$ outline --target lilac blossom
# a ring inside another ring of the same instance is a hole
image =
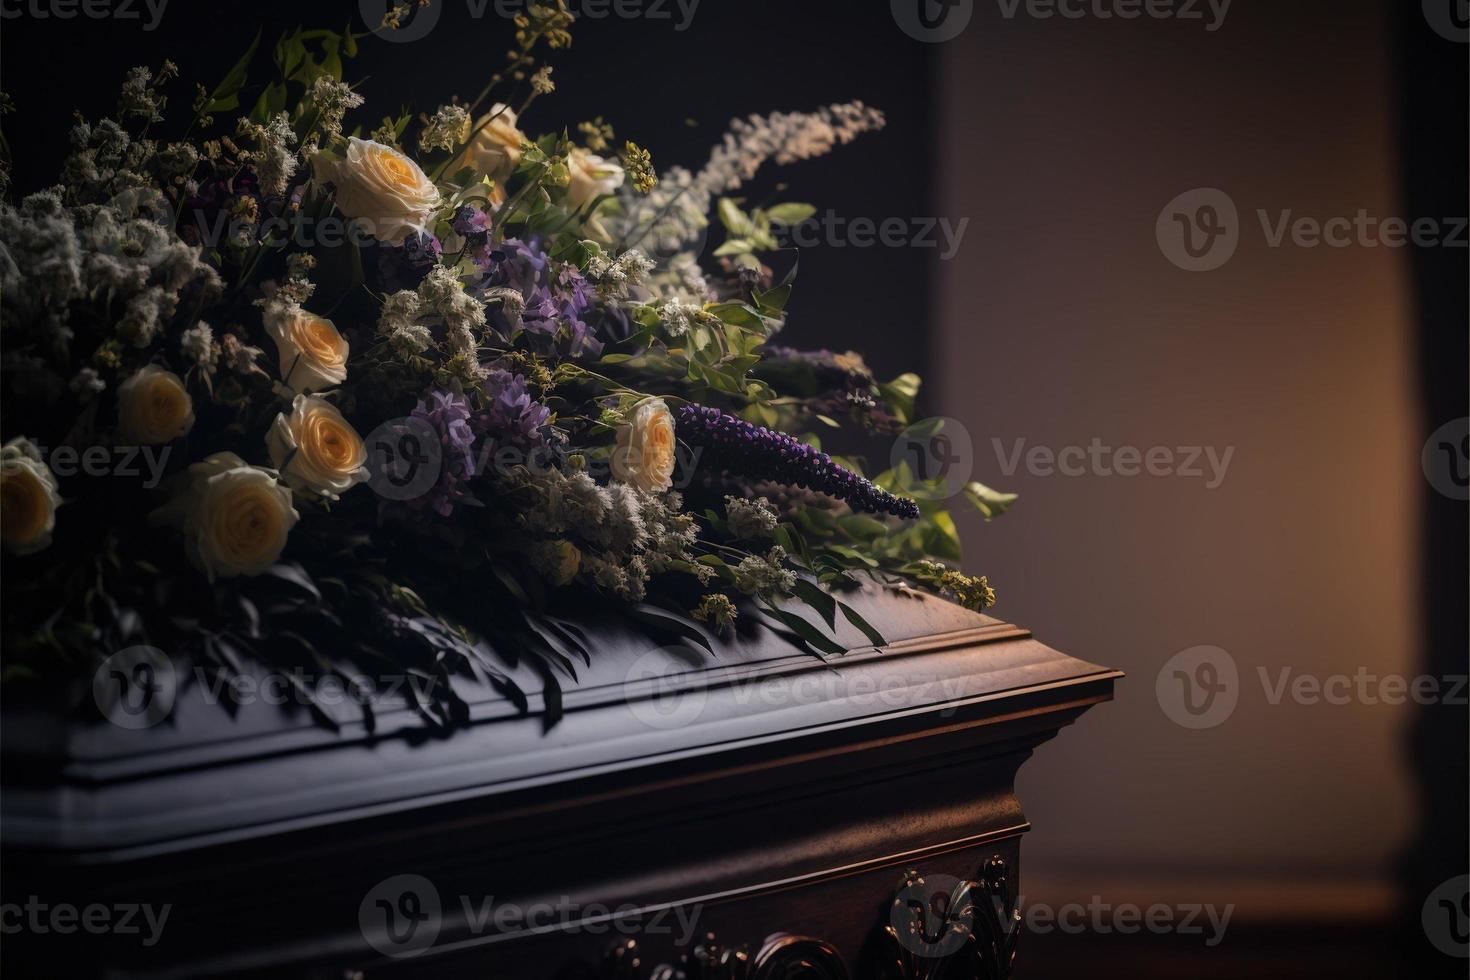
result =
[[[471,426],[471,408],[463,394],[436,387],[431,389],[412,411],[411,416],[428,424],[438,437],[440,462],[438,482],[425,495],[412,503],[417,506],[428,506],[441,516],[446,517],[452,514],[455,504],[468,497],[467,483],[474,474],[475,466],[474,448],[475,434]]]

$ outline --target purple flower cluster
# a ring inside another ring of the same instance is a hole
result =
[[[524,334],[539,351],[567,357],[600,356],[603,346],[585,320],[594,311],[595,291],[574,265],[553,260],[535,244],[511,238],[502,242],[490,251],[485,276],[478,288],[484,290],[500,287],[517,290],[523,298],[523,308],[514,319],[492,310],[492,321],[508,337]]]
[[[410,502],[413,507],[427,506],[442,517],[450,516],[456,503],[468,496],[468,481],[473,477],[475,469],[474,448],[475,434],[471,424],[471,409],[465,396],[436,386],[413,409],[410,417],[426,422],[438,438],[439,474],[437,483],[423,496]]]
[[[488,373],[484,386],[486,409],[475,416],[475,428],[477,432],[495,440],[498,445],[513,445],[523,449],[537,448],[545,443],[544,429],[550,418],[551,410],[531,396],[524,377],[499,368],[492,368]]]
[[[676,426],[679,437],[692,446],[703,450],[703,459],[732,474],[807,488],[842,500],[855,510],[889,514],[910,519],[919,517],[918,505],[912,500],[895,496],[833,461],[831,457],[785,434],[772,431],[710,407],[686,404],[676,411]]]
[[[451,229],[463,239],[463,254],[482,269],[487,268],[490,262],[492,249],[490,243],[490,217],[478,208],[466,205],[459,208],[451,222]]]

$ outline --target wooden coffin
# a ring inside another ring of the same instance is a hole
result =
[[[851,600],[890,642],[880,651],[854,629],[838,633],[852,651],[824,663],[763,629],[705,650],[658,646],[623,623],[590,623],[597,655],[564,696],[564,716],[552,727],[492,691],[465,684],[471,723],[447,736],[435,735],[393,694],[377,706],[375,732],[344,702],[335,732],[279,697],[248,699],[233,715],[218,705],[218,693],[186,672],[163,722],[134,730],[101,720],[96,709],[10,704],[4,714],[0,841],[3,845],[3,954],[6,976],[555,978],[562,977],[922,977],[943,961],[950,977],[1006,976],[1019,937],[1013,912],[1026,819],[1013,792],[1015,774],[1034,748],[1110,693],[1120,673],[1055,652],[1020,628],[926,597],[875,589]],[[539,689],[535,673],[517,677],[527,691]]]

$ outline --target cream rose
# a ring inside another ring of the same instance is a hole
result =
[[[516,112],[497,102],[476,124],[471,140],[445,172],[452,173],[466,167],[472,168],[476,174],[491,177],[500,187],[520,162],[525,137],[517,127]]]
[[[276,562],[299,515],[293,508],[291,491],[280,484],[274,471],[248,465],[238,455],[226,452],[212,455],[190,467],[186,484],[175,499],[152,515],[153,521],[173,524],[184,531],[188,558],[213,578],[260,574]]]
[[[294,391],[307,393],[338,385],[346,379],[349,345],[331,321],[306,311],[293,304],[274,304],[264,318],[266,328],[278,348],[283,383]]]
[[[192,400],[179,375],[151,363],[143,367],[122,382],[118,389],[119,439],[142,445],[164,444],[185,435],[192,429],[195,419]]]
[[[611,461],[613,475],[620,481],[647,491],[661,491],[671,488],[676,444],[673,418],[662,398],[647,398],[637,404],[628,423],[619,429]]]
[[[568,200],[574,208],[581,208],[603,194],[610,194],[623,184],[625,175],[623,167],[615,161],[598,156],[575,146],[568,156],[569,185],[568,190]]]
[[[30,554],[49,546],[55,523],[55,512],[61,502],[55,477],[41,458],[38,450],[27,440],[17,437],[0,448],[0,537],[6,550],[18,555]]]
[[[332,404],[317,396],[296,395],[290,415],[278,414],[267,436],[267,447],[273,464],[290,486],[307,489],[334,500],[356,484],[367,480],[366,451],[359,435]]]
[[[336,204],[346,217],[360,220],[366,231],[377,240],[399,245],[413,232],[426,232],[435,213],[441,206],[441,198],[437,188],[414,161],[393,147],[352,137],[342,159],[322,162],[317,168],[317,176],[334,182]]]

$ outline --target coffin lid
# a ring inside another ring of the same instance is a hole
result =
[[[99,719],[95,708],[67,713],[24,705],[8,707],[3,718],[4,788],[0,843],[67,864],[143,858],[446,804],[495,806],[509,795],[538,789],[555,796],[575,796],[577,783],[616,772],[642,780],[673,764],[732,759],[821,737],[860,740],[895,724],[939,724],[963,714],[1072,709],[1108,698],[1118,672],[1075,659],[1040,644],[1025,630],[907,590],[869,588],[844,598],[889,641],[881,650],[839,617],[836,636],[850,652],[823,662],[769,629],[752,630],[705,650],[658,645],[626,622],[588,622],[593,663],[578,666],[578,680],[564,683],[563,718],[546,729],[539,675],[523,666],[509,672],[532,701],[526,714],[489,686],[463,679],[457,690],[470,705],[470,724],[445,737],[433,736],[400,695],[390,694],[375,706],[376,732],[368,731],[358,706],[347,701],[328,709],[341,724],[336,732],[315,721],[299,706],[254,700],[230,715],[204,681],[185,667],[170,716],[151,728],[129,730]],[[90,688],[77,692],[77,703],[91,698]]]

